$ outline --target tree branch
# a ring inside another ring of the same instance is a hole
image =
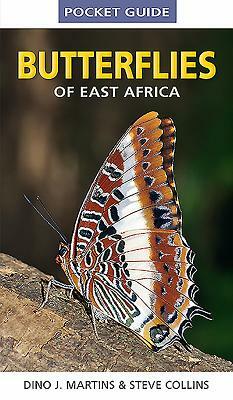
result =
[[[37,269],[27,265],[5,254],[0,254],[0,371],[159,371],[233,371],[232,363],[211,355],[205,354],[193,347],[191,353],[187,352],[180,348],[173,346],[158,353],[153,353],[131,333],[114,322],[108,323],[98,323],[99,341],[95,338],[91,321],[80,301],[74,300],[69,300],[64,290],[55,288],[51,290],[48,304],[42,309],[35,313],[41,301],[41,293],[40,280],[49,278]]]

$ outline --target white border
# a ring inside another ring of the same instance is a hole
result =
[[[148,373],[144,372],[106,372],[102,373],[98,372],[57,372],[43,373],[33,372],[20,372],[18,373],[4,372],[0,374],[1,398],[5,399],[11,398],[28,400],[47,399],[63,400],[68,398],[77,400],[93,398],[96,400],[123,399],[127,399],[141,400],[145,395],[152,399],[160,399],[191,400],[213,400],[221,398],[228,399],[233,388],[232,385],[233,381],[232,377],[232,373],[226,372],[192,372],[152,372]],[[74,381],[78,382],[81,380],[85,385],[85,381],[114,381],[114,389],[66,389],[66,381]],[[166,381],[178,381],[187,386],[187,380],[192,387],[194,381],[208,381],[209,389],[197,389],[193,388],[175,389],[166,389]],[[24,389],[24,380],[31,381],[51,381],[51,389]],[[141,389],[130,389],[130,381],[142,381],[146,382],[161,381],[161,389],[154,387],[151,390],[149,387],[142,389],[142,385],[140,384]],[[123,389],[119,388],[121,380],[125,382],[127,388]],[[55,390],[57,379],[62,389]]]
[[[177,13],[178,19],[177,23],[128,23],[124,24],[120,23],[112,24],[114,23],[91,23],[87,24],[79,23],[72,23],[66,24],[58,22],[58,0],[0,0],[0,28],[59,28],[63,29],[72,28],[132,28],[218,28],[233,28],[233,0],[177,0]],[[91,0],[88,2],[91,4]]]

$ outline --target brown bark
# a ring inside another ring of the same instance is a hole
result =
[[[191,353],[173,346],[159,353],[154,353],[147,349],[134,335],[115,323],[98,323],[99,341],[95,337],[90,319],[81,303],[77,300],[69,300],[65,295],[64,290],[54,288],[51,292],[48,304],[42,309],[36,313],[34,312],[41,300],[41,294],[40,279],[49,278],[37,269],[27,265],[5,254],[0,254],[0,371],[7,371],[233,371],[232,363],[212,355],[204,354],[200,350],[193,348]]]

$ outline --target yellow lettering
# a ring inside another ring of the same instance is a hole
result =
[[[110,51],[101,52],[97,51],[96,54],[96,79],[112,79],[112,73],[110,72],[103,72],[103,69],[106,68],[111,68],[111,61],[104,61],[103,58],[106,57],[112,57],[112,52]]]
[[[167,73],[160,72],[160,52],[156,51],[157,52],[153,52],[153,78],[156,79],[169,79],[169,74]]]
[[[92,51],[79,51],[77,54],[78,57],[82,58],[82,79],[89,79],[90,69],[90,58],[93,58],[94,56],[94,52]]]
[[[133,61],[133,57],[131,53],[127,51],[123,51],[121,52],[116,52],[115,55],[115,78],[117,79],[121,79],[122,77],[122,70],[124,70],[126,75],[127,79],[131,79],[135,78],[133,76],[132,70],[130,66],[131,65]]]
[[[142,79],[143,75],[143,69],[152,67],[150,62],[143,61],[144,56],[145,57],[149,57],[151,56],[151,52],[147,51],[139,51],[137,52],[136,53],[136,79]]]
[[[176,51],[172,51],[171,54],[171,74],[170,78],[173,79],[177,79],[177,69],[178,71],[177,62],[177,53]]]
[[[51,54],[52,58],[51,59],[51,71],[49,72],[46,71],[46,55],[45,57],[46,52],[44,51],[40,51],[39,54],[39,72],[41,76],[45,79],[52,79],[56,77],[58,73],[58,51],[52,51]]]
[[[195,73],[188,72],[188,69],[191,68],[195,68],[196,66],[196,61],[188,61],[188,58],[192,57],[196,57],[196,51],[185,51],[181,52],[181,79],[195,79],[197,78],[197,74]]]
[[[36,73],[36,68],[34,64],[36,60],[36,57],[34,53],[30,51],[26,51],[26,52],[21,51],[19,52],[18,53],[18,79],[31,79],[35,77]]]
[[[211,51],[206,51],[202,53],[199,58],[200,63],[204,68],[208,69],[208,72],[200,72],[200,78],[203,79],[210,79],[214,77],[216,73],[216,66],[211,62],[207,60],[207,57],[215,58],[215,52]]]
[[[60,54],[60,56],[65,58],[65,78],[68,79],[72,79],[72,59],[77,56],[77,52],[75,51],[61,51]]]

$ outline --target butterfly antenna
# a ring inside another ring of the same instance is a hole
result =
[[[47,214],[48,218],[39,210],[25,194],[23,194],[23,195],[25,199],[33,208],[41,217],[54,231],[58,233],[58,234],[65,243],[68,244],[68,240],[61,230],[57,223],[55,222],[51,214],[44,205],[42,201],[40,200],[39,196],[37,196],[37,200],[41,206],[43,210]]]
[[[50,219],[50,220],[53,224],[56,229],[57,227],[57,230],[61,232],[61,230],[59,226],[54,219],[50,211],[46,208],[44,204],[40,198],[39,194],[36,198],[37,202],[38,201],[42,208],[48,216]]]

